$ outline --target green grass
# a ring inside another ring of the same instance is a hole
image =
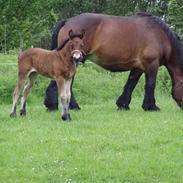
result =
[[[49,80],[39,77],[38,83],[34,88],[28,100],[27,113],[27,117],[23,118],[18,115],[16,119],[11,119],[9,115],[11,108],[11,95],[16,79],[16,66],[1,65],[0,72],[1,76],[0,97],[1,101],[0,110],[0,183],[51,183],[67,183],[71,182],[76,183],[99,183],[103,182],[136,183],[183,183],[183,113],[177,106],[170,96],[170,81],[165,82],[168,77],[164,74],[165,70],[161,69],[158,79],[156,91],[157,103],[161,110],[160,112],[144,112],[141,107],[143,96],[144,79],[142,78],[133,95],[130,111],[117,111],[115,104],[115,99],[120,95],[122,88],[127,78],[127,73],[112,74],[90,64],[87,64],[78,68],[74,89],[82,111],[71,111],[72,122],[66,123],[61,120],[60,110],[54,113],[47,113],[43,105],[44,90],[48,84]],[[0,56],[0,63],[4,61],[16,60],[14,56]]]
[[[182,122],[183,114],[169,98],[162,98],[157,100],[162,108],[161,112],[143,112],[140,107],[141,103],[141,99],[134,99],[131,107],[131,111],[117,111],[113,101],[109,101],[104,103],[99,102],[94,105],[82,105],[82,111],[71,113],[73,119],[71,123],[62,122],[60,118],[60,111],[53,113],[46,112],[43,106],[39,102],[28,105],[28,114],[26,118],[17,117],[16,119],[10,119],[8,115],[10,110],[10,105],[4,105],[0,107],[1,122],[0,123],[0,182],[87,182],[132,182],[136,183],[159,182],[168,182],[175,183],[182,182],[183,178],[183,126]]]

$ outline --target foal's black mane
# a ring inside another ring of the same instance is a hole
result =
[[[181,42],[180,38],[177,33],[172,31],[164,21],[162,20],[157,16],[155,16],[149,13],[143,12],[141,12],[136,15],[141,16],[143,16],[148,17],[151,22],[154,23],[158,24],[161,29],[163,29],[163,30],[167,35],[171,43],[175,49],[177,54],[177,59],[179,63],[182,70],[183,72],[183,44]]]

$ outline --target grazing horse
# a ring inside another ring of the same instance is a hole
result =
[[[66,38],[62,45],[57,48],[56,50],[50,51],[44,49],[38,48],[31,48],[26,50],[20,54],[18,61],[18,80],[14,91],[13,100],[12,110],[10,116],[15,118],[16,114],[16,106],[18,99],[19,93],[21,88],[25,83],[28,78],[28,82],[25,86],[23,92],[23,98],[22,96],[20,115],[26,115],[26,103],[27,97],[32,87],[35,82],[36,76],[39,74],[56,80],[57,85],[59,94],[61,98],[62,110],[62,120],[70,120],[69,108],[70,96],[70,86],[74,75],[76,71],[76,67],[77,63],[83,59],[84,49],[83,51],[84,45],[82,39],[84,34],[84,30],[80,33],[75,34],[71,29],[69,32],[69,38]]]
[[[71,18],[66,21],[59,23],[55,29],[52,39],[52,48],[54,48],[62,43],[70,29],[76,30],[81,29],[85,29],[86,33],[83,39],[85,46],[85,52],[88,54],[94,54],[96,59],[95,63],[110,71],[115,72],[130,71],[127,83],[125,84],[123,92],[116,102],[119,109],[129,109],[132,93],[139,79],[144,72],[145,76],[145,94],[142,106],[145,111],[156,111],[160,109],[156,104],[154,93],[157,73],[159,66],[164,65],[167,69],[171,77],[172,83],[172,96],[180,107],[183,108],[183,46],[177,34],[172,31],[159,17],[146,13],[140,13],[134,16],[130,16],[126,17],[122,16],[114,16],[99,14],[94,14],[86,13]],[[55,103],[51,101],[57,100],[57,96],[50,93],[46,97],[45,104],[50,110],[51,107],[56,108]],[[71,97],[70,108],[79,108],[71,89]],[[53,80],[51,84],[47,89],[51,92],[55,83]],[[54,104],[51,106],[48,104]]]

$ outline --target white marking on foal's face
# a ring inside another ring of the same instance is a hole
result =
[[[82,52],[78,50],[74,50],[72,53],[72,57],[77,60],[80,60],[78,59],[82,58]]]

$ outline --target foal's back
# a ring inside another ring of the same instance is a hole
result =
[[[55,69],[53,68],[57,67],[59,70],[61,66],[63,68],[62,64],[61,59],[57,53],[57,51],[51,51],[40,48],[30,48],[26,50],[19,55],[18,63],[19,67],[19,71],[27,72],[27,73],[32,71],[37,72],[42,75],[48,77],[53,78],[54,73]]]

